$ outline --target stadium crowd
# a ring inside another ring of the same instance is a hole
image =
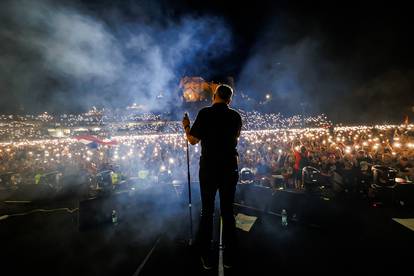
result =
[[[302,189],[300,173],[304,166],[311,166],[319,170],[327,182],[336,174],[342,176],[344,182],[349,182],[350,187],[365,175],[369,174],[371,166],[379,164],[396,168],[401,176],[412,180],[414,175],[412,166],[414,159],[414,125],[382,125],[378,126],[332,127],[323,115],[303,120],[299,117],[283,118],[278,115],[262,115],[254,113],[246,114],[242,113],[245,127],[239,140],[239,169],[247,168],[252,171],[257,179],[269,178],[276,175],[282,176],[285,187],[295,189]],[[39,176],[56,170],[64,175],[79,173],[93,175],[102,170],[112,169],[126,178],[133,177],[150,181],[186,181],[186,144],[177,122],[170,122],[168,127],[154,135],[152,129],[144,134],[121,132],[111,138],[117,141],[116,145],[87,146],[72,137],[53,139],[28,139],[17,141],[0,143],[0,175],[10,172],[19,174],[14,182],[26,184],[37,184]],[[197,170],[198,166],[199,146],[190,146],[191,174],[194,181],[198,179]],[[314,127],[298,128],[303,122],[312,123]]]

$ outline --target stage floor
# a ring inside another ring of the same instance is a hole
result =
[[[170,275],[218,275],[218,270],[207,272],[202,271],[197,255],[185,242],[188,237],[188,211],[185,204],[172,205],[140,201],[128,206],[129,211],[128,215],[120,216],[119,222],[116,226],[108,222],[80,231],[78,227],[78,212],[57,211],[48,213],[42,212],[0,220],[0,234],[2,242],[0,254],[1,270],[7,275],[35,274],[45,275],[162,275],[166,272]],[[287,228],[282,228],[280,217],[276,214],[238,206],[234,207],[236,212],[258,217],[250,232],[238,230],[239,248],[234,269],[224,271],[224,275],[276,275],[281,272],[355,272],[368,271],[372,273],[390,271],[394,273],[412,268],[412,247],[414,243],[414,232],[396,222],[393,218],[414,218],[414,210],[406,208],[400,209],[383,206],[375,208],[363,201],[333,202],[331,206],[320,207],[338,211],[325,213],[321,209],[321,218],[316,214],[290,222]],[[28,204],[0,204],[0,214],[22,212],[36,208],[50,209],[64,207],[72,209],[79,208],[78,200],[68,200],[34,205]],[[199,205],[195,202],[193,215],[196,226]],[[165,210],[176,209],[166,215]]]

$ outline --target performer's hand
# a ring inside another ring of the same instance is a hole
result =
[[[182,121],[183,127],[185,129],[188,127],[190,127],[190,120],[187,113],[186,112]]]

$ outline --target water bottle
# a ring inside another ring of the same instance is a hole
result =
[[[281,223],[283,227],[287,227],[288,223],[287,218],[287,213],[285,209],[283,209],[281,215],[282,215],[281,219]]]
[[[118,223],[118,216],[116,210],[112,210],[112,223],[113,225],[117,225]]]

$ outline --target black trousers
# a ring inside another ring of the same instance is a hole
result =
[[[199,178],[200,182],[200,189],[202,206],[200,223],[197,237],[197,241],[201,250],[204,251],[210,249],[213,230],[213,217],[215,205],[215,200],[216,192],[219,191],[220,203],[220,208],[223,225],[223,244],[227,251],[233,250],[236,246],[236,234],[235,221],[233,209],[233,205],[238,178],[237,159],[226,162],[211,162],[201,159],[200,164]]]

